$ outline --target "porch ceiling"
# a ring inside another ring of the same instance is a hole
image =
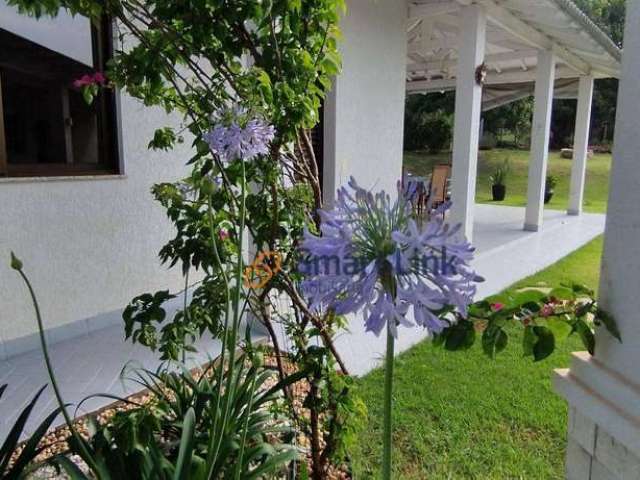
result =
[[[452,0],[409,0],[407,83],[407,92],[420,93],[455,89],[460,21],[460,8],[467,4],[475,3],[483,6],[488,17],[486,54],[485,58],[488,69],[486,88],[489,95],[493,86],[526,84],[535,80],[538,50],[552,50],[558,59],[556,79],[574,79],[581,75],[589,74],[597,78],[618,77],[620,71],[621,51],[600,29],[569,0]],[[564,96],[569,96],[571,90],[566,83],[562,87]],[[501,96],[498,88],[494,100]],[[511,94],[517,94],[517,88],[513,87]]]

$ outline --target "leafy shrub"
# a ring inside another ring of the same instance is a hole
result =
[[[524,289],[512,294],[499,294],[475,303],[470,306],[467,320],[458,316],[457,320],[435,337],[434,344],[452,351],[469,349],[475,342],[480,331],[483,351],[492,358],[505,349],[508,342],[508,329],[503,328],[509,323],[521,326],[524,330],[523,350],[525,356],[531,356],[535,362],[543,360],[552,354],[560,343],[573,335],[577,335],[586,349],[593,355],[595,348],[595,328],[602,327],[620,342],[621,336],[615,321],[609,314],[600,308],[592,290],[582,285],[573,284],[553,288],[547,293],[537,289]]]
[[[217,363],[198,378],[185,369],[174,373],[163,368],[155,372],[144,370],[136,372],[135,380],[154,394],[150,403],[131,410],[118,412],[110,422],[103,426],[92,420],[90,424],[90,437],[85,446],[91,457],[91,463],[77,442],[71,442],[71,452],[80,456],[88,464],[94,463],[99,466],[100,472],[91,472],[100,478],[109,479],[136,478],[152,480],[227,478],[255,479],[279,475],[298,454],[295,448],[276,441],[289,433],[291,427],[281,418],[274,418],[272,410],[283,387],[282,382],[269,388],[266,384],[274,373],[264,369],[260,362],[253,361],[245,354],[235,359],[237,377],[231,390],[219,395],[218,382],[226,383],[229,369]],[[53,460],[73,478],[88,479],[65,457],[60,456]]]
[[[405,128],[405,148],[409,150],[416,150],[426,148],[431,153],[438,153],[449,146],[452,138],[453,131],[452,116],[442,110],[438,110],[433,112],[422,112],[408,116]]]

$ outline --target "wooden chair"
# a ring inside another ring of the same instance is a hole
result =
[[[448,200],[448,182],[451,171],[450,165],[443,164],[434,166],[431,178],[431,183],[429,192],[429,196],[427,200],[427,210],[429,211],[434,208],[436,208]]]

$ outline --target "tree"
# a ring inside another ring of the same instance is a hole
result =
[[[602,79],[595,82],[595,87],[593,105],[591,140],[598,142],[609,142],[613,139],[617,102],[618,79]],[[625,20],[625,0],[575,0],[575,2],[603,31],[609,35],[616,45],[622,48]],[[566,128],[562,123],[572,111],[574,120],[576,107],[574,103],[572,106],[567,105],[554,106],[552,125],[554,131],[562,131]]]

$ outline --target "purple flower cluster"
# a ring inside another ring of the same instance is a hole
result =
[[[205,134],[203,138],[208,144],[212,152],[217,155],[224,161],[232,161],[238,159],[243,159],[246,161],[250,161],[261,155],[267,155],[269,152],[269,147],[274,138],[274,127],[257,118],[249,119],[243,127],[235,120],[228,125],[218,124],[210,131]]]
[[[314,310],[331,308],[339,315],[363,311],[367,330],[380,335],[387,322],[392,333],[397,336],[397,325],[422,326],[432,333],[439,333],[449,324],[441,313],[452,308],[465,316],[476,292],[476,283],[482,281],[469,266],[475,249],[458,235],[459,226],[453,229],[441,219],[430,220],[420,227],[412,217],[410,208],[401,194],[395,203],[383,192],[374,195],[358,186],[352,177],[348,188],[340,188],[335,208],[330,211],[321,211],[321,236],[316,236],[306,231],[302,245],[305,254],[301,270],[306,275],[301,288]]]

